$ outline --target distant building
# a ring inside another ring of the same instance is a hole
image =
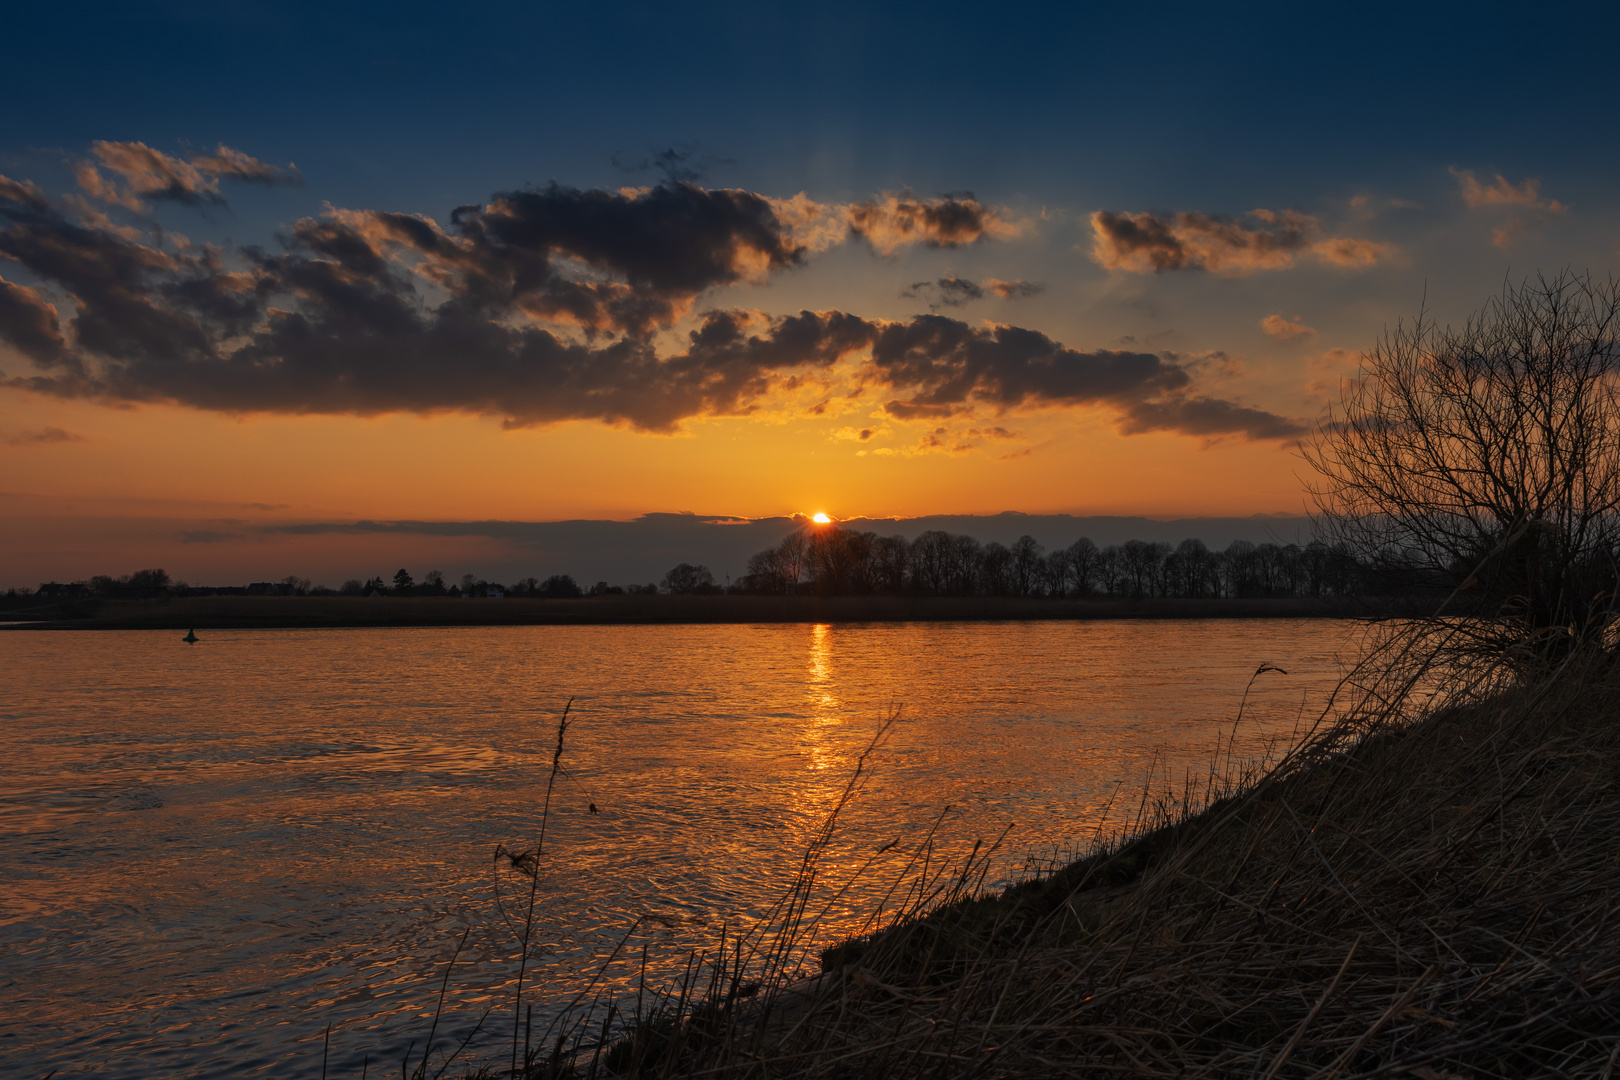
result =
[[[78,599],[89,598],[92,594],[87,584],[81,582],[77,583],[65,584],[51,582],[42,584],[36,592],[36,596],[57,599]]]
[[[486,598],[495,599],[505,599],[505,593],[504,587],[498,584],[491,584],[486,587],[485,594]]]
[[[250,583],[247,587],[247,595],[259,596],[278,595],[282,594],[280,584],[269,582]]]

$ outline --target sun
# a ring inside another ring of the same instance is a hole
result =
[[[818,512],[812,516],[812,521],[818,524],[827,524],[831,522],[831,518],[824,512]]]

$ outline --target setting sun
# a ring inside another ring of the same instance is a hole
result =
[[[819,512],[813,515],[812,520],[813,521],[818,524],[825,524],[830,523],[831,520],[829,516],[823,512]]]

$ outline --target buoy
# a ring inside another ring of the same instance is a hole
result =
[[[194,629],[191,629],[186,636],[182,639],[184,642],[194,644],[199,640],[195,634]]]

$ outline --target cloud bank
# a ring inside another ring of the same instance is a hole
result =
[[[1000,324],[973,325],[934,314],[894,323],[837,311],[805,311],[782,317],[741,310],[708,310],[671,350],[668,333],[712,290],[792,270],[827,242],[829,220],[882,255],[908,243],[950,247],[1007,234],[1014,227],[967,195],[923,201],[907,194],[837,207],[673,180],[646,189],[582,190],[559,185],[504,192],[454,210],[444,225],[420,214],[342,209],[288,226],[279,251],[172,244],[69,202],[54,203],[31,184],[0,178],[0,257],[20,267],[32,283],[0,280],[0,336],[34,371],[4,373],[5,384],[45,394],[117,402],[164,402],[231,413],[350,414],[456,411],[501,416],[509,427],[588,419],[666,433],[691,418],[754,413],[809,379],[848,383],[851,395],[871,394],[897,420],[1047,407],[1100,406],[1117,412],[1121,429],[1282,440],[1301,431],[1287,418],[1199,394],[1188,369],[1170,354],[1072,350],[1036,331]],[[213,201],[224,178],[277,184],[294,175],[227,148],[180,161],[136,143],[97,143],[93,171],[118,178],[108,205]],[[956,294],[1026,296],[1038,287],[1023,282],[949,280]],[[1211,269],[1231,263],[1210,250],[1196,257]],[[1298,225],[1278,220],[1278,237]]]

